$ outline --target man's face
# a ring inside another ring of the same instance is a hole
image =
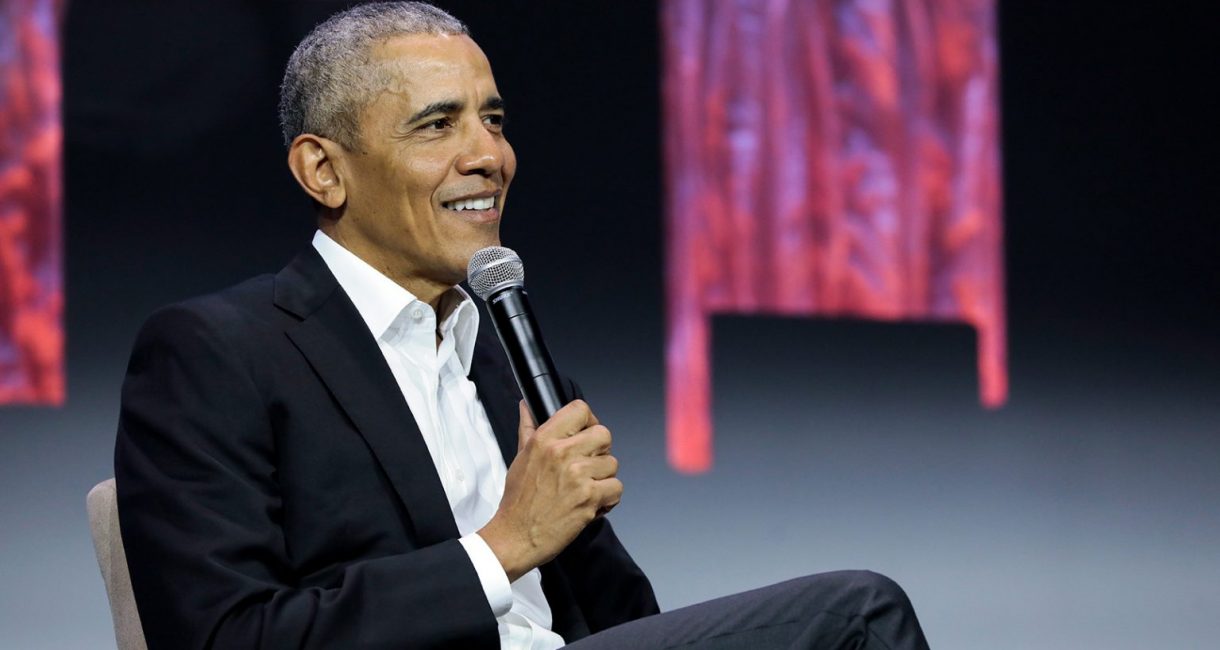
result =
[[[347,204],[335,228],[342,244],[392,279],[401,283],[446,288],[464,280],[469,257],[480,248],[499,244],[499,219],[516,164],[514,152],[502,133],[503,108],[487,58],[469,37],[462,35],[411,35],[392,38],[374,47],[370,55],[375,66],[380,63],[390,84],[375,95],[359,117],[360,146],[337,163],[345,180]]]

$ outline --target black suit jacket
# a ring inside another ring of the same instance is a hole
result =
[[[439,478],[407,404],[365,323],[312,246],[276,276],[261,276],[222,292],[162,309],[149,318],[137,338],[124,384],[115,460],[121,528],[139,612],[150,648],[335,648],[498,647],[497,626],[474,569],[463,548]],[[542,567],[543,585],[553,612],[554,629],[568,641],[658,611],[651,587],[604,519],[596,520],[554,561]],[[495,337],[481,324],[471,375],[508,463],[516,452],[517,389]]]

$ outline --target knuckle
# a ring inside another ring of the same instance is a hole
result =
[[[589,483],[585,481],[577,490],[577,496],[579,497],[581,505],[586,507],[596,502],[594,487]]]
[[[553,461],[557,461],[562,459],[564,455],[564,447],[552,441],[542,444],[542,452],[545,457]]]

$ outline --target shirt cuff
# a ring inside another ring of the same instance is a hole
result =
[[[511,610],[513,602],[512,590],[506,574],[497,557],[484,540],[476,533],[471,533],[459,539],[474,566],[491,609],[497,618],[504,616]]]

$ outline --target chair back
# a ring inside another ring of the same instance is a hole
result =
[[[105,585],[112,615],[118,650],[147,650],[129,574],[119,523],[115,479],[111,478],[96,485],[87,495],[87,507],[91,531],[98,562]]]

